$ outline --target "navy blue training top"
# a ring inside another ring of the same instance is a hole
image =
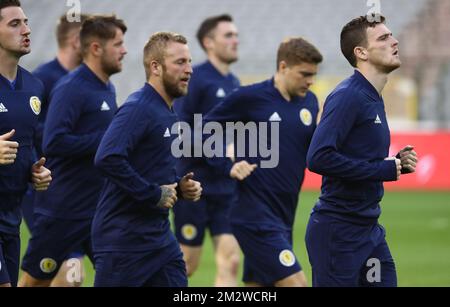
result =
[[[274,86],[274,80],[272,79],[251,86],[243,87],[226,98],[224,102],[207,114],[205,122],[217,121],[223,123],[240,121],[244,123],[254,122],[257,124],[264,123],[270,128],[271,124],[279,125],[279,134],[271,138],[272,128],[267,132],[269,148],[276,145],[273,141],[278,140],[279,146],[279,164],[273,168],[262,168],[261,162],[270,159],[262,157],[260,150],[257,157],[251,157],[247,149],[245,157],[237,157],[235,161],[245,160],[251,164],[255,163],[259,166],[249,177],[238,183],[239,193],[239,200],[233,209],[231,219],[232,223],[260,229],[272,229],[291,230],[293,226],[300,188],[304,178],[304,173],[306,166],[306,156],[312,135],[315,129],[318,111],[318,102],[316,97],[311,91],[304,97],[294,97],[288,102]],[[225,174],[229,174],[232,164],[228,159],[214,159],[204,159]],[[246,136],[246,146],[249,147],[249,138]],[[263,131],[259,130],[258,139]]]
[[[59,62],[56,58],[55,59],[46,63],[42,64],[35,69],[32,74],[40,80],[41,80],[44,85],[44,93],[42,103],[41,113],[39,116],[39,123],[38,130],[36,134],[36,144],[35,144],[38,156],[39,157],[43,156],[42,149],[42,141],[43,135],[44,125],[48,111],[50,100],[50,94],[52,90],[56,84],[61,78],[69,73]]]
[[[34,161],[34,156],[33,152],[34,140],[38,124],[38,119],[41,109],[41,103],[44,89],[41,81],[32,76],[33,75],[18,65],[16,81],[12,83],[4,77],[0,75],[0,136],[15,128],[15,135],[8,141],[15,141],[19,143],[18,153],[15,162],[10,165],[0,165],[0,232],[16,234],[19,232],[19,227],[21,220],[21,212],[20,205],[22,197],[26,191],[31,178],[31,168]]]
[[[160,186],[174,183],[179,181],[175,167],[176,160],[171,153],[171,144],[177,136],[178,120],[176,113],[169,107],[164,100],[150,84],[146,83],[144,87],[129,96],[125,103],[118,111],[100,144],[95,160],[95,164],[107,178],[95,215],[92,228],[93,247],[95,252],[126,251],[145,251],[162,248],[176,240],[170,230],[168,215],[170,210],[156,207],[161,195]]]
[[[189,83],[189,87],[187,96],[181,98],[176,101],[174,107],[181,121],[187,122],[193,130],[196,124],[201,126],[202,122],[194,123],[194,114],[202,114],[204,117],[209,111],[222,102],[224,98],[235,90],[240,87],[240,82],[234,74],[230,73],[224,76],[208,61],[194,67],[192,77]],[[195,173],[195,180],[202,181],[203,195],[218,194],[229,194],[234,192],[235,188],[233,181],[227,176],[222,176],[215,174],[212,168],[200,158],[191,158],[181,157],[177,164],[177,175],[182,176],[192,171]]]
[[[386,116],[383,99],[372,85],[359,71],[355,71],[354,75],[342,82],[328,97],[324,106],[324,113],[312,140],[308,155],[308,168],[314,172],[323,175],[321,196],[313,210],[334,216],[341,219],[361,224],[376,223],[381,211],[379,203],[384,195],[383,182],[396,180],[396,170],[395,161],[384,161],[388,155],[390,143],[390,133]]]
[[[65,219],[81,219],[92,218],[104,180],[100,173],[94,166],[94,157],[99,144],[117,109],[115,89],[111,83],[106,84],[95,75],[85,64],[81,65],[58,82],[51,95],[51,101],[44,130],[43,150],[48,160],[48,165],[52,172],[53,181],[48,190],[37,195],[34,204],[36,212],[49,216]]]

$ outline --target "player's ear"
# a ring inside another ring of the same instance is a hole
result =
[[[284,61],[280,61],[280,62],[278,66],[278,72],[282,72],[285,71],[288,66],[286,62]]]
[[[75,34],[71,36],[70,41],[70,45],[71,45],[73,49],[78,50],[80,49],[80,45],[81,45],[80,41],[80,37],[79,34]]]
[[[213,43],[214,43],[213,39],[209,36],[205,36],[203,40],[203,46],[205,47],[206,51],[207,51],[213,48]]]
[[[89,50],[92,55],[96,57],[98,57],[102,55],[103,51],[103,47],[99,42],[93,41],[90,45]]]
[[[150,68],[152,75],[157,76],[161,76],[162,72],[162,65],[157,61],[154,60],[150,62]]]
[[[358,46],[354,48],[354,53],[356,58],[361,60],[362,61],[366,61],[368,58],[368,54],[366,49],[362,47]]]

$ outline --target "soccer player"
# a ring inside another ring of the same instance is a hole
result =
[[[397,282],[395,266],[388,246],[385,239],[385,229],[377,223],[381,212],[380,205],[383,194],[383,181],[397,181],[402,173],[414,172],[418,160],[417,155],[411,146],[407,146],[399,152],[398,159],[388,157],[390,142],[390,133],[381,94],[390,73],[400,67],[399,50],[398,42],[387,27],[383,16],[378,16],[379,20],[369,21],[367,16],[363,16],[350,21],[341,31],[341,50],[348,61],[355,69],[354,75],[344,81],[327,97],[322,118],[314,134],[307,157],[307,163],[310,170],[323,176],[321,195],[312,212],[307,229],[306,243],[313,274],[313,286],[396,286]]]
[[[80,14],[80,22],[72,21],[68,21],[66,15],[62,15],[59,19],[56,30],[56,34],[58,47],[56,58],[39,66],[32,72],[34,76],[40,79],[44,85],[44,94],[42,106],[42,111],[40,115],[40,119],[41,129],[37,145],[38,155],[41,151],[43,127],[47,115],[50,99],[50,93],[58,81],[64,76],[76,68],[81,64],[82,60],[81,48],[79,36],[82,23],[87,19],[88,15]]]
[[[279,135],[268,139],[268,146],[278,150],[278,163],[266,168],[261,167],[263,158],[261,152],[255,157],[249,155],[242,157],[237,156],[234,164],[228,159],[221,158],[205,159],[228,176],[240,180],[238,186],[238,203],[232,207],[231,221],[233,232],[244,254],[244,273],[243,280],[247,286],[306,286],[306,279],[300,265],[293,252],[292,233],[299,192],[303,179],[306,166],[306,155],[315,126],[319,108],[317,98],[309,89],[323,59],[319,51],[309,42],[301,38],[290,38],[280,44],[277,57],[277,70],[273,78],[251,86],[243,87],[226,98],[224,102],[207,114],[204,122],[236,122],[264,124],[275,130],[278,124]],[[246,153],[253,150],[248,147],[251,142],[246,138]]]
[[[194,174],[190,173],[181,178],[177,177],[175,167],[176,161],[171,151],[171,145],[176,137],[178,118],[172,107],[174,99],[187,94],[188,83],[192,73],[191,58],[186,39],[181,35],[169,32],[159,32],[152,35],[144,48],[144,64],[147,80],[143,88],[130,95],[125,103],[119,110],[101,142],[94,163],[107,177],[107,183],[103,189],[93,222],[92,233],[96,269],[95,286],[101,287],[124,286],[148,286],[181,287],[187,286],[185,265],[179,245],[170,229],[169,212],[179,197],[198,202],[201,195],[200,183],[192,179]]]
[[[92,259],[90,232],[92,220],[104,179],[94,166],[94,157],[101,139],[112,119],[117,108],[115,90],[110,80],[110,76],[122,70],[122,60],[127,52],[124,46],[124,35],[127,29],[123,21],[113,16],[92,16],[83,23],[80,33],[83,62],[80,67],[61,79],[53,91],[50,105],[44,129],[43,150],[49,157],[49,164],[54,168],[55,184],[46,193],[36,197],[33,232],[22,265],[24,271],[21,286],[48,286],[58,271],[62,263],[74,249],[82,247],[84,253]],[[75,272],[65,277],[78,283],[80,278]],[[72,267],[80,266],[73,262]]]
[[[181,176],[189,172],[194,172],[198,181],[202,182],[203,190],[203,196],[199,203],[193,205],[190,201],[180,200],[174,208],[174,221],[176,232],[176,236],[181,246],[186,264],[187,275],[191,276],[196,270],[199,264],[205,231],[208,227],[213,240],[217,270],[216,270],[215,286],[237,286],[237,275],[240,253],[238,244],[232,233],[229,219],[231,203],[234,199],[235,191],[235,184],[229,176],[217,175],[211,167],[201,159],[182,157],[177,164],[177,173]],[[221,15],[208,18],[203,21],[197,32],[198,41],[207,55],[207,61],[193,68],[193,75],[190,81],[188,94],[176,102],[177,112],[181,120],[190,124],[192,129],[201,123],[194,122],[194,114],[200,114],[204,115],[217,105],[223,101],[224,97],[239,87],[240,83],[236,76],[230,72],[230,65],[238,59],[237,49],[238,45],[238,32],[231,16],[227,15]]]
[[[69,22],[66,15],[62,15],[59,20],[56,31],[58,46],[58,50],[56,58],[49,62],[43,64],[33,71],[33,75],[42,81],[44,85],[44,93],[42,101],[41,112],[39,116],[39,127],[36,134],[35,146],[38,156],[42,156],[42,137],[44,124],[48,109],[50,98],[50,93],[58,80],[80,65],[82,61],[79,34],[82,22],[88,17],[82,13],[80,16],[80,22]],[[22,207],[23,217],[30,231],[32,231],[33,219],[33,211],[34,191],[30,186],[22,201]],[[70,266],[65,262],[52,283],[53,286],[70,286],[75,284],[67,282],[67,270]],[[78,258],[81,264],[82,254],[75,251],[67,259]],[[83,269],[81,265],[79,275],[84,276]]]
[[[27,188],[30,178],[35,189],[41,191],[47,189],[51,180],[51,172],[43,166],[45,162],[45,157],[33,164],[33,154],[34,138],[38,124],[38,117],[41,110],[41,101],[43,93],[43,84],[24,69],[18,65],[20,58],[30,52],[30,30],[27,19],[18,0],[0,0],[0,287],[16,286],[18,278],[20,250],[20,224],[22,217],[20,205]]]

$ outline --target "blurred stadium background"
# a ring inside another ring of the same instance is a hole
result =
[[[381,13],[387,17],[387,24],[400,42],[400,55],[403,63],[402,68],[392,75],[384,96],[392,134],[391,152],[394,153],[407,144],[415,145],[421,159],[416,174],[403,177],[398,183],[386,185],[387,191],[382,206],[384,210],[381,221],[387,229],[388,239],[397,265],[400,286],[450,286],[450,156],[446,150],[450,148],[450,19],[450,0],[381,0]],[[245,84],[261,80],[272,75],[275,69],[276,50],[280,41],[289,36],[304,36],[321,50],[325,59],[321,67],[314,90],[322,103],[336,84],[353,72],[339,50],[339,34],[342,26],[352,18],[368,12],[367,0],[174,0],[94,0],[80,0],[82,13],[114,13],[125,20],[129,28],[126,37],[127,54],[123,72],[112,77],[117,89],[119,105],[133,91],[143,85],[142,48],[151,33],[164,30],[179,32],[188,37],[194,63],[202,62],[205,57],[195,38],[196,28],[205,17],[226,12],[233,16],[240,32],[240,59],[232,68]],[[54,28],[58,17],[71,9],[66,0],[21,0],[32,29],[32,53],[23,58],[21,65],[31,70],[41,63],[52,59],[56,51]],[[308,173],[300,201],[295,230],[295,250],[311,281],[310,271],[303,240],[308,215],[318,195],[320,177]],[[209,286],[213,284],[214,268],[211,245],[208,240],[200,269],[189,283],[193,286]],[[23,227],[22,252],[26,247],[29,232]],[[89,264],[86,286],[92,285],[93,271]]]

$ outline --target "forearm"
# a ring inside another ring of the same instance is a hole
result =
[[[367,161],[348,157],[338,152],[332,148],[324,148],[308,154],[307,162],[309,170],[324,176],[334,177],[352,181],[366,180],[381,181],[395,181],[397,177],[396,174],[396,170],[395,161],[391,160],[371,161]]]
[[[96,157],[95,164],[107,178],[117,185],[121,189],[125,191],[128,195],[139,201],[148,201],[153,204],[157,204],[161,197],[161,189],[159,185],[155,183],[150,183],[139,175],[123,157],[115,156],[108,156],[100,159]]]
[[[94,133],[81,135],[65,134],[56,136],[52,139],[48,141],[44,140],[44,146],[43,150],[46,155],[56,156],[77,157],[89,155],[95,155],[103,135],[103,132],[96,132]]]

